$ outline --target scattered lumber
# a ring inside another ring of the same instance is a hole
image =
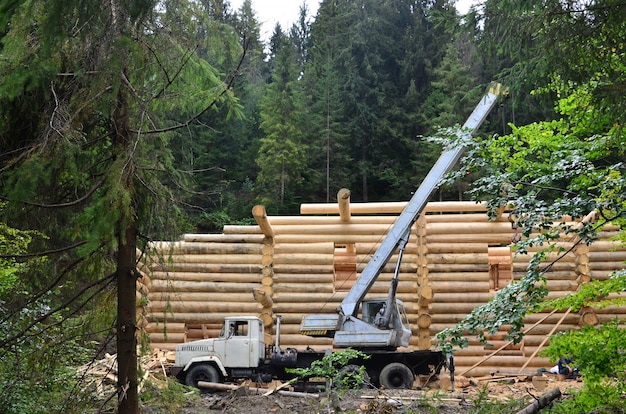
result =
[[[268,390],[267,388],[250,387],[243,385],[237,385],[220,383],[200,381],[197,384],[200,389],[209,389],[221,391],[237,391],[243,389],[266,396],[275,393],[288,396],[301,397],[319,398],[319,394],[312,393],[298,392],[285,390],[273,389]]]
[[[85,380],[84,388],[94,387],[98,396],[104,397],[117,392],[118,371],[117,364],[117,354],[112,355],[107,353],[102,359],[93,361],[77,368],[77,373],[82,376]],[[139,359],[139,364],[144,375],[139,380],[139,390],[148,379],[157,382],[162,382],[162,379],[157,379],[157,375],[167,378],[167,369],[174,363],[175,357],[174,352],[155,349],[152,353]]]

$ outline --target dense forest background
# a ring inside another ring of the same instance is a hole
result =
[[[568,214],[577,218],[597,209],[605,222],[623,224],[625,187],[623,178],[626,65],[626,3],[619,0],[487,0],[460,17],[452,0],[323,0],[314,19],[302,8],[298,22],[289,28],[276,27],[265,45],[249,0],[235,11],[227,0],[0,0],[0,396],[0,412],[82,412],[85,405],[106,405],[81,389],[81,380],[70,367],[85,363],[107,349],[117,351],[120,373],[119,412],[137,412],[136,264],[150,254],[148,241],[177,239],[185,232],[219,232],[224,224],[251,222],[251,207],[263,203],[270,214],[297,214],[300,203],[333,202],[339,188],[350,188],[353,201],[408,200],[450,139],[449,127],[462,124],[492,80],[506,85],[508,92],[469,147],[470,160],[432,196],[436,200],[490,199],[494,206],[513,200],[527,234],[551,228],[542,218]],[[584,227],[589,241],[597,229]]]

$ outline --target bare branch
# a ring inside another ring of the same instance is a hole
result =
[[[21,259],[26,258],[41,257],[64,252],[72,250],[83,245],[87,243],[87,241],[81,241],[71,245],[67,246],[57,249],[48,250],[39,252],[24,254],[13,255],[7,254],[0,254],[0,258],[8,258]]]
[[[63,310],[79,298],[83,294],[90,289],[106,281],[104,287],[114,280],[117,273],[114,272],[98,280],[87,285],[73,296],[55,308],[41,315],[30,323],[20,331],[6,338],[0,342],[0,348],[6,348],[9,346],[19,342],[25,337],[26,333],[32,329],[33,327],[42,322],[51,316]],[[81,308],[87,303],[85,302],[79,307]],[[96,291],[99,292],[104,288],[102,287]]]
[[[58,208],[69,207],[77,205],[89,198],[92,194],[102,186],[106,180],[106,174],[103,179],[100,181],[91,189],[83,196],[78,199],[66,203],[50,204],[46,204],[27,201],[21,199],[21,203],[30,206],[45,208]],[[8,199],[2,196],[2,199],[8,200]]]

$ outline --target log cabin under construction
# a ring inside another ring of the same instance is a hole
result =
[[[142,330],[148,335],[153,348],[174,349],[177,344],[217,336],[224,316],[253,315],[264,319],[268,344],[274,341],[276,316],[281,315],[281,345],[285,347],[325,349],[332,347],[332,339],[303,336],[298,330],[304,314],[333,313],[383,239],[406,202],[350,203],[348,191],[338,193],[338,204],[303,204],[299,216],[268,216],[261,205],[252,209],[258,225],[227,225],[221,234],[186,234],[181,241],[152,243],[138,288]],[[405,304],[413,334],[409,349],[434,349],[434,336],[442,330],[453,326],[478,306],[487,303],[503,286],[524,276],[532,254],[515,255],[511,243],[521,236],[505,210],[496,220],[488,220],[485,204],[470,202],[430,202],[413,226],[400,268],[398,296]],[[492,347],[484,347],[474,336],[468,336],[469,346],[455,353],[456,375],[480,376],[495,372],[512,373],[534,371],[554,365],[539,355],[550,334],[608,321],[618,316],[624,318],[625,308],[611,307],[604,309],[585,308],[580,311],[548,311],[527,315],[524,320],[526,333],[520,344],[506,342],[507,326],[489,337]],[[606,225],[598,240],[589,246],[572,238],[556,241],[569,251],[545,273],[550,299],[576,291],[581,284],[607,278],[612,271],[622,269],[626,258],[626,248],[609,239],[620,230]],[[367,297],[386,297],[395,266],[395,257],[391,257]],[[548,257],[545,262],[553,261],[556,254]]]

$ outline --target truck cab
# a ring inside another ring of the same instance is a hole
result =
[[[225,317],[219,337],[207,339],[181,344],[176,347],[176,362],[177,372],[171,372],[189,385],[196,386],[198,381],[217,382],[236,377],[247,377],[261,365],[265,355],[264,324],[259,318],[251,316]]]

